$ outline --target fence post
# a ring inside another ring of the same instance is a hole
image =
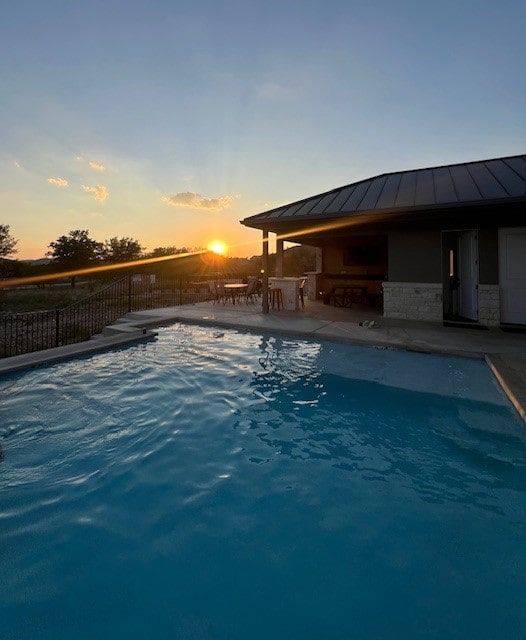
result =
[[[59,345],[60,325],[60,309],[56,309],[55,314],[55,346],[58,347]]]
[[[128,312],[129,314],[132,310],[132,284],[131,275],[127,275],[128,281]]]

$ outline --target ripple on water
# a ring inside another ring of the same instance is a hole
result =
[[[0,531],[7,546],[1,547],[3,628],[11,638],[25,625],[25,637],[59,638],[122,637],[145,637],[144,619],[155,619],[157,637],[181,637],[187,620],[193,616],[210,638],[308,637],[315,627],[319,637],[391,637],[395,628],[406,638],[429,637],[495,637],[491,620],[482,620],[474,633],[472,616],[463,616],[456,602],[475,611],[481,602],[504,612],[507,637],[525,617],[518,604],[525,594],[516,577],[526,572],[523,538],[526,533],[526,440],[519,424],[487,378],[478,389],[475,373],[485,376],[484,365],[448,363],[446,373],[475,399],[483,388],[485,402],[450,394],[408,390],[409,372],[404,368],[404,388],[380,383],[380,377],[409,361],[388,360],[397,354],[375,353],[369,363],[367,350],[290,339],[187,326],[160,328],[158,341],[15,375],[1,382],[0,436],[5,458],[0,464]],[[382,622],[363,615],[378,600],[385,604]],[[372,373],[367,380],[353,374],[353,368]],[[409,602],[412,614],[410,628],[404,627]],[[261,617],[262,604],[274,615]],[[89,607],[89,617],[82,613],[79,602]]]

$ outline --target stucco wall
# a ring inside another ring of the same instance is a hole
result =
[[[340,273],[343,269],[343,246],[338,244],[336,245],[328,245],[323,248],[323,264],[322,271],[330,273]]]
[[[326,273],[339,274],[375,274],[384,276],[387,269],[387,237],[386,233],[378,234],[355,233],[332,243],[323,245],[323,256],[321,270]]]
[[[480,283],[489,284],[498,284],[499,280],[499,274],[498,257],[499,253],[498,238],[498,228],[487,228],[483,229],[479,229],[478,235],[479,241],[479,279]]]
[[[406,230],[394,231],[389,232],[388,249],[388,267],[389,281],[398,282],[421,282],[438,283],[442,282],[441,273],[442,260],[441,256],[442,244],[440,229],[432,230]]]

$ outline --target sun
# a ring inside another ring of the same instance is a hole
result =
[[[226,254],[227,250],[227,246],[224,242],[217,240],[213,240],[215,241],[210,242],[207,247],[209,251],[210,251],[216,254],[222,255]]]

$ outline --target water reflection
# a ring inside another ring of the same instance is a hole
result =
[[[270,449],[269,456],[261,456],[255,461],[268,461],[276,454],[295,460],[319,461],[320,465],[348,473],[353,477],[375,482],[388,482],[428,503],[456,502],[502,514],[514,502],[511,493],[523,492],[526,485],[526,441],[519,433],[513,414],[505,406],[389,387],[378,383],[320,373],[316,368],[316,358],[323,346],[275,338],[263,338],[260,343],[260,370],[253,373],[251,385],[256,402],[242,415],[258,438]]]

